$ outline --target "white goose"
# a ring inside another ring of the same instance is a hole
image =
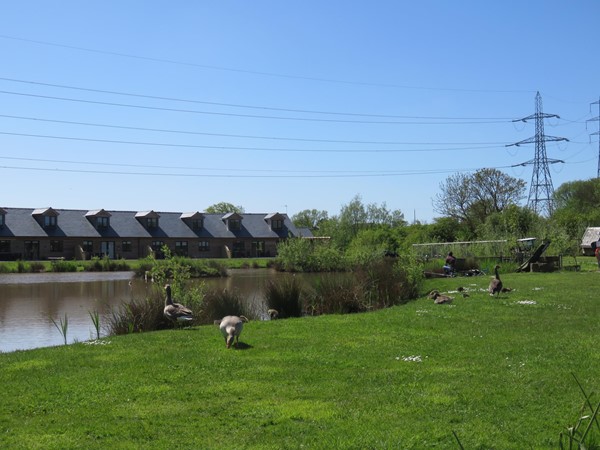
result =
[[[230,348],[232,344],[236,347],[239,342],[239,337],[242,331],[244,322],[248,322],[248,319],[244,316],[225,316],[221,321],[219,327],[222,334],[225,339],[227,348]]]
[[[163,312],[165,317],[171,321],[175,323],[188,322],[193,320],[193,312],[188,308],[180,303],[176,303],[172,301],[171,287],[168,283],[165,287],[166,294],[165,305]]]

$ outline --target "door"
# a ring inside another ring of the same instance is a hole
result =
[[[100,250],[101,254],[108,257],[110,259],[114,259],[115,257],[115,245],[114,241],[102,241],[101,243]]]

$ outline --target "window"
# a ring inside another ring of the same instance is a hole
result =
[[[51,228],[56,227],[57,223],[57,217],[55,216],[50,216],[46,215],[45,217],[44,215],[44,228]]]
[[[5,216],[4,214],[0,214],[0,228],[4,227],[5,223]]]
[[[202,252],[207,252],[210,250],[209,243],[208,241],[200,241],[199,244],[199,251]]]
[[[153,229],[158,228],[158,218],[156,217],[152,217],[154,218],[147,218],[146,221],[146,225],[148,229]]]
[[[233,255],[233,257],[245,257],[245,243],[242,241],[237,241],[233,243],[232,251]]]
[[[7,253],[11,252],[10,251],[10,241],[6,240],[0,240],[0,252]]]
[[[96,217],[96,228],[99,229],[107,229],[109,226],[109,217]]]
[[[132,242],[130,241],[123,241],[122,244],[122,252],[131,252],[132,250]]]
[[[87,241],[83,241],[82,246],[83,251],[89,253],[93,253],[93,242],[91,241],[85,240]]]
[[[271,222],[271,226],[272,230],[281,230],[283,227],[284,221],[281,219],[273,219]]]
[[[159,251],[161,250],[163,245],[164,245],[163,241],[152,241],[151,248],[155,251]]]
[[[63,251],[63,241],[59,240],[51,240],[50,243],[50,252],[54,252],[54,253]]]
[[[201,230],[203,227],[203,219],[196,219],[192,220],[192,229],[196,231],[199,230]]]
[[[176,241],[175,244],[175,254],[179,256],[187,256],[188,254],[188,242],[186,241]]]
[[[237,219],[230,219],[228,223],[229,230],[232,231],[237,231],[241,229],[241,220]]]

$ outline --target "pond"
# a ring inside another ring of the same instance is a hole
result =
[[[64,344],[64,338],[51,319],[60,325],[60,320],[64,320],[66,314],[68,320],[67,343],[87,341],[96,337],[96,331],[89,313],[97,311],[103,319],[114,309],[133,298],[140,299],[157,286],[135,277],[132,272],[86,272],[79,273],[7,274],[0,274],[0,352],[6,352],[59,345]],[[231,276],[204,280],[208,287],[238,291],[242,297],[253,303],[255,310],[265,312],[263,288],[267,281],[281,277],[291,275],[279,273],[271,269],[237,269],[229,271]],[[101,337],[106,335],[105,330],[101,330]]]

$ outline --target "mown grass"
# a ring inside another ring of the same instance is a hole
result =
[[[253,321],[245,325],[239,350],[227,350],[215,325],[106,338],[92,343],[0,354],[0,402],[0,448],[89,449],[122,448],[248,448],[275,449],[318,448],[393,449],[458,448],[457,437],[465,449],[491,449],[558,448],[560,432],[576,422],[584,400],[572,372],[588,392],[598,392],[600,380],[598,272],[567,272],[548,274],[501,274],[505,285],[515,290],[492,299],[485,291],[490,277],[427,280],[419,299],[402,305],[363,314],[329,315],[270,321]],[[435,305],[425,294],[434,288],[456,297],[451,305]],[[454,292],[461,285],[470,297]],[[599,403],[597,393],[591,403]]]

